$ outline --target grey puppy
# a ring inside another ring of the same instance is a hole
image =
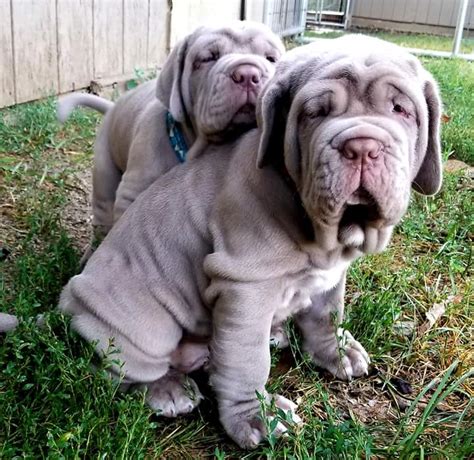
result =
[[[58,108],[58,118],[64,122],[76,105],[85,105],[107,113],[95,143],[92,204],[94,233],[97,239],[101,240],[134,199],[156,179],[184,159],[185,149],[181,146],[173,147],[170,137],[181,130],[182,141],[190,147],[197,139],[202,146],[209,142],[220,143],[236,137],[256,125],[255,108],[257,97],[264,83],[273,75],[275,63],[285,50],[281,40],[264,25],[246,21],[239,21],[219,28],[200,27],[175,46],[165,63],[158,79],[143,84],[121,98],[114,104],[96,96],[84,94],[73,94],[61,99]],[[194,148],[194,157],[201,149]]]
[[[276,74],[261,93],[258,110],[259,128],[224,146],[210,146],[200,158],[168,173],[142,194],[119,221],[79,275],[72,278],[61,294],[59,309],[73,316],[71,325],[88,341],[97,341],[97,351],[104,354],[112,340],[124,365],[114,370],[123,373],[125,382],[143,384],[151,407],[171,416],[191,410],[200,399],[196,385],[184,374],[203,364],[207,356],[206,341],[210,344],[210,381],[217,397],[221,422],[229,435],[243,448],[254,448],[266,435],[256,391],[263,394],[270,369],[269,337],[272,326],[293,315],[303,336],[304,348],[316,363],[343,380],[366,374],[370,359],[361,344],[339,326],[343,318],[345,275],[350,262],[361,255],[383,250],[408,206],[411,187],[423,194],[435,194],[442,183],[439,131],[440,103],[436,84],[417,59],[392,44],[362,36],[350,36],[290,51],[278,64]],[[294,412],[295,404],[276,396],[276,405]],[[286,428],[278,424],[278,434]]]

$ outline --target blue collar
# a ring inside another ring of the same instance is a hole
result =
[[[179,162],[184,164],[188,150],[183,133],[179,125],[173,117],[171,113],[167,110],[166,117],[166,123],[169,140]]]

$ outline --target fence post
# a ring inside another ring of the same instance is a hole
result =
[[[461,0],[455,34],[453,45],[452,56],[454,57],[459,54],[460,46],[463,34],[464,26],[467,10],[469,0]]]

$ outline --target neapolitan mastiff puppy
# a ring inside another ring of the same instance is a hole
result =
[[[200,27],[175,46],[157,79],[143,84],[121,98],[114,104],[96,96],[84,94],[73,94],[62,99],[59,104],[58,115],[62,122],[77,105],[85,105],[107,113],[95,144],[92,203],[94,232],[99,240],[103,237],[134,199],[156,179],[185,158],[186,148],[198,140],[202,146],[208,142],[219,143],[238,137],[242,133],[255,126],[255,108],[257,97],[263,85],[274,73],[274,64],[285,50],[281,40],[262,24],[244,21],[217,28]],[[192,150],[196,156],[200,150],[196,148]]]
[[[100,354],[109,348],[110,337],[118,349],[125,381],[145,385],[150,406],[170,416],[189,411],[199,402],[199,391],[185,373],[200,366],[207,357],[206,341],[210,346],[210,380],[219,404],[220,419],[228,434],[243,448],[255,447],[265,435],[255,391],[263,393],[270,369],[269,337],[272,324],[279,324],[289,316],[294,316],[303,336],[304,348],[316,363],[344,380],[367,373],[369,358],[361,344],[337,325],[342,321],[345,277],[349,263],[360,255],[384,250],[394,228],[407,209],[411,187],[423,194],[436,194],[442,181],[439,132],[440,102],[435,82],[415,58],[394,45],[363,36],[350,36],[292,50],[279,62],[275,75],[262,92],[258,109],[259,128],[224,146],[212,146],[198,159],[163,176],[137,199],[99,247],[81,274],[71,279],[61,295],[59,309],[73,316],[72,325],[85,339],[96,342]],[[290,401],[277,396],[276,405],[293,411],[295,407]]]

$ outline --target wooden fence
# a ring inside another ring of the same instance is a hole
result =
[[[62,93],[89,86],[92,80],[122,79],[127,75],[133,75],[134,67],[151,68],[163,63],[169,44],[169,0],[0,0],[0,107],[28,101],[51,94]]]
[[[212,22],[220,24],[243,17],[254,21],[267,22],[276,33],[286,34],[294,25],[294,18],[299,19],[300,30],[304,28],[303,13],[307,0],[203,0],[0,0],[0,108],[54,94],[60,94],[87,87],[107,86],[115,82],[121,82],[133,77],[135,68],[148,69],[159,68],[173,45],[200,24]],[[271,5],[279,6],[276,17],[264,14],[274,10]]]
[[[460,4],[460,0],[352,0],[352,12],[351,25],[366,27],[374,27],[404,31],[454,34]],[[474,1],[470,0],[464,28],[472,30],[474,26]]]

